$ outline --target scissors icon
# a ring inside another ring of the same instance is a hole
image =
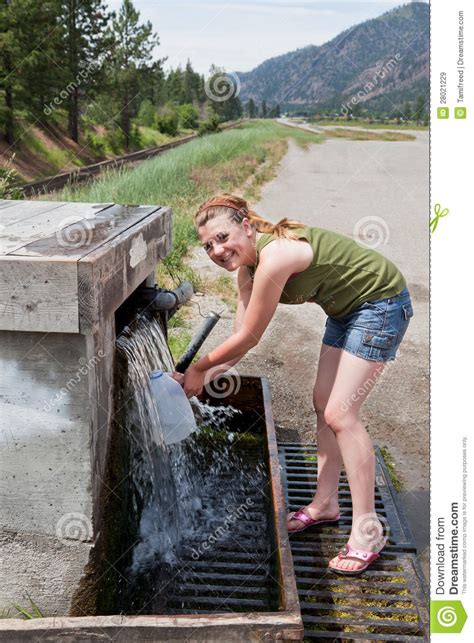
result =
[[[449,210],[445,207],[442,211],[441,209],[441,205],[439,203],[435,204],[434,209],[435,217],[430,221],[430,225],[431,233],[435,231],[438,224],[440,218],[447,216],[449,214]]]

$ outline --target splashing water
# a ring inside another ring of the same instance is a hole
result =
[[[140,317],[131,329],[127,327],[117,339],[117,349],[125,356],[128,369],[125,404],[125,425],[131,445],[131,466],[134,489],[140,507],[135,507],[136,512],[140,514],[139,541],[133,552],[132,573],[137,573],[142,567],[146,567],[159,555],[162,560],[171,564],[175,561],[179,540],[179,527],[176,513],[173,509],[176,504],[177,498],[169,455],[165,446],[156,405],[149,381],[149,373],[157,368],[169,371],[173,370],[173,362],[158,321]]]
[[[155,400],[150,386],[149,373],[157,369],[170,372],[174,370],[173,361],[159,321],[152,316],[141,316],[117,338],[117,349],[127,367],[123,405],[123,421],[131,449],[131,476],[134,492],[133,510],[138,520],[138,532],[129,567],[124,572],[128,585],[122,608],[128,612],[149,603],[148,594],[161,596],[172,578],[182,570],[184,559],[209,538],[223,542],[232,537],[233,532],[229,525],[234,524],[236,516],[249,511],[251,505],[244,505],[252,494],[260,495],[265,474],[257,461],[262,454],[252,445],[251,464],[243,462],[240,450],[236,447],[235,434],[226,430],[229,419],[241,412],[229,406],[214,407],[192,398],[192,406],[198,425],[198,431],[182,442],[168,446],[164,442]],[[164,609],[154,600],[153,609]]]

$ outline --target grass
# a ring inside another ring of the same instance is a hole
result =
[[[387,447],[384,446],[379,448],[391,480],[394,487],[397,492],[403,491],[404,485],[402,480],[399,475],[395,469],[395,463]]]
[[[232,312],[236,312],[237,306],[237,290],[233,281],[232,278],[226,275],[219,275],[215,280],[206,280],[204,288],[207,292],[218,295],[223,302],[227,305]]]
[[[341,138],[360,141],[411,141],[416,140],[415,135],[398,132],[383,131],[381,132],[366,132],[358,130],[351,130],[348,128],[344,128],[338,129],[337,128],[324,130],[321,135],[328,138]]]
[[[425,131],[429,130],[429,126],[414,123],[410,121],[403,123],[393,123],[389,122],[385,123],[371,123],[362,119],[347,120],[349,121],[341,120],[320,120],[310,121],[310,124],[314,125],[329,126],[360,127],[368,129],[383,129],[404,130],[404,129]]]
[[[2,608],[0,611],[0,619],[13,618],[19,617],[27,620],[37,618],[43,618],[44,616],[40,609],[36,603],[30,596],[27,592],[23,597],[28,600],[30,604],[28,608],[22,606],[18,604],[13,604],[13,608],[18,612],[16,614],[12,614],[10,608]]]
[[[187,312],[186,308],[181,308],[168,320],[168,345],[175,364],[183,354],[192,338],[186,319],[187,319]]]
[[[83,162],[70,150],[54,146],[49,148],[43,144],[41,140],[35,136],[32,132],[27,130],[22,137],[22,143],[52,166],[54,172],[64,171],[65,167],[72,164],[76,166],[82,166]]]

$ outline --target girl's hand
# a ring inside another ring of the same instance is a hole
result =
[[[205,371],[202,371],[194,366],[196,365],[192,365],[184,372],[184,382],[183,387],[186,394],[188,398],[194,395],[199,395],[202,391],[204,384]]]
[[[171,377],[177,381],[181,386],[183,386],[184,380],[184,374],[180,373],[175,371],[171,373]]]

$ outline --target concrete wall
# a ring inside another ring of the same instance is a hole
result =
[[[93,372],[87,360],[86,337],[77,335],[0,331],[0,415],[1,419],[0,482],[0,525],[3,543],[0,607],[8,607],[14,602],[24,603],[23,593],[28,592],[47,613],[67,613],[70,597],[88,557],[93,535],[91,449],[91,415],[89,397],[89,381]]]

